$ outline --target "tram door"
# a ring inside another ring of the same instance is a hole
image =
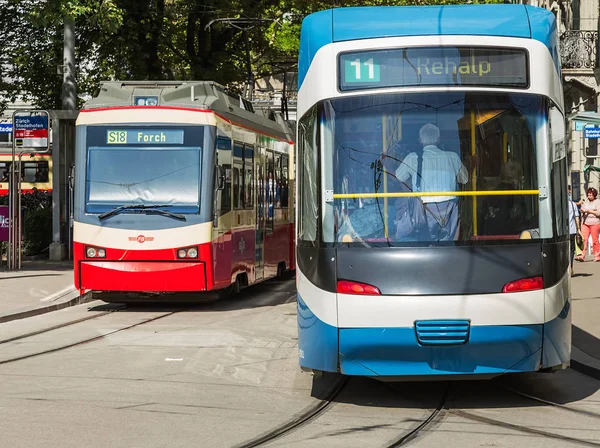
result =
[[[255,167],[256,171],[256,196],[257,200],[256,211],[256,234],[255,257],[255,272],[257,281],[264,278],[264,247],[265,225],[265,215],[266,211],[265,206],[265,196],[264,153],[259,147],[255,157],[256,165]]]

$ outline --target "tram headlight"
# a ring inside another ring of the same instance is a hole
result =
[[[102,248],[90,247],[86,247],[85,252],[87,258],[105,258],[106,256],[106,250]]]
[[[177,257],[180,259],[194,259],[198,258],[198,248],[196,247],[191,247],[189,248],[182,248],[177,250]]]

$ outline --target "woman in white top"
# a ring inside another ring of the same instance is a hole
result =
[[[600,245],[598,240],[600,231],[600,199],[597,198],[599,192],[594,188],[588,188],[586,192],[587,194],[587,199],[581,204],[581,230],[583,238],[584,246],[582,254],[576,258],[579,261],[584,261],[590,234],[592,237],[593,249],[594,257],[594,261],[600,261]]]

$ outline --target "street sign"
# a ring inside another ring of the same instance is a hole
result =
[[[0,123],[0,134],[12,134],[13,132],[13,128],[12,123]]]
[[[13,119],[14,123],[14,137],[15,145],[20,148],[44,148],[46,151],[49,147],[48,142],[49,121],[47,113],[43,112],[46,115],[26,115],[16,114]]]
[[[600,128],[594,127],[596,128],[585,128],[584,131],[584,137],[590,139],[596,139],[600,138]]]

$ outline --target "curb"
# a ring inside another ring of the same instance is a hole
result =
[[[12,321],[31,317],[77,305],[89,302],[93,300],[91,294],[80,295],[78,290],[73,287],[68,287],[56,293],[41,300],[44,305],[35,305],[17,310],[4,315],[0,315],[0,323],[4,323]]]
[[[591,377],[595,379],[600,380],[600,360],[586,353],[574,345],[573,344],[572,349],[570,367],[574,370],[587,376]]]

